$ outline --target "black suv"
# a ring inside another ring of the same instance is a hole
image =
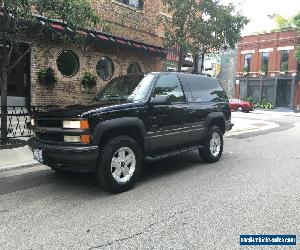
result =
[[[29,145],[33,152],[35,159],[57,171],[94,172],[99,183],[106,189],[113,192],[123,192],[133,187],[140,174],[143,159],[148,160],[157,160],[197,149],[203,160],[209,163],[217,162],[221,157],[223,150],[223,134],[232,128],[231,113],[226,94],[217,80],[213,78],[190,74],[178,73],[150,73],[145,75],[128,75],[115,78],[109,82],[103,90],[94,98],[89,105],[76,105],[59,108],[52,108],[46,111],[33,114],[31,124],[35,136],[29,141]]]

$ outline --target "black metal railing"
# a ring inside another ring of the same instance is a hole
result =
[[[6,112],[7,116],[7,124],[6,133],[2,134],[0,129],[0,144],[11,144],[17,141],[25,141],[34,135],[30,127],[31,119],[31,113],[44,111],[50,106],[44,107],[46,106],[8,106],[3,109],[0,105],[0,119]],[[0,128],[2,128],[1,119],[0,120]]]

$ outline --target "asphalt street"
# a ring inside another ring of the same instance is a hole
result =
[[[262,119],[279,122],[280,127],[269,130],[226,137],[223,157],[218,163],[211,165],[202,162],[196,151],[170,159],[145,165],[142,177],[135,188],[128,192],[116,195],[107,193],[97,186],[92,175],[56,173],[40,165],[6,172],[0,172],[0,249],[154,249],[258,249],[239,247],[239,235],[244,234],[295,234],[299,237],[297,247],[282,247],[274,249],[300,249],[300,118],[267,116],[235,113],[236,117],[252,119]],[[273,249],[269,247],[259,247],[259,249]]]

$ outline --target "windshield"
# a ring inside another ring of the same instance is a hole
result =
[[[147,96],[150,90],[150,88],[154,78],[154,74],[148,74],[146,75],[128,75],[120,77],[115,78],[109,82],[105,88],[97,95],[96,100],[119,100],[140,101],[144,101]]]

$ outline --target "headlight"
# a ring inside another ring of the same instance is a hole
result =
[[[89,129],[89,125],[88,120],[84,120],[72,121],[65,120],[64,122],[63,120],[63,128],[72,129]]]
[[[35,120],[33,119],[31,119],[31,126],[35,126]]]
[[[78,129],[80,129],[80,121],[63,121],[63,128]]]
[[[64,136],[64,142],[68,142],[73,143],[81,142],[81,137],[79,136]]]

